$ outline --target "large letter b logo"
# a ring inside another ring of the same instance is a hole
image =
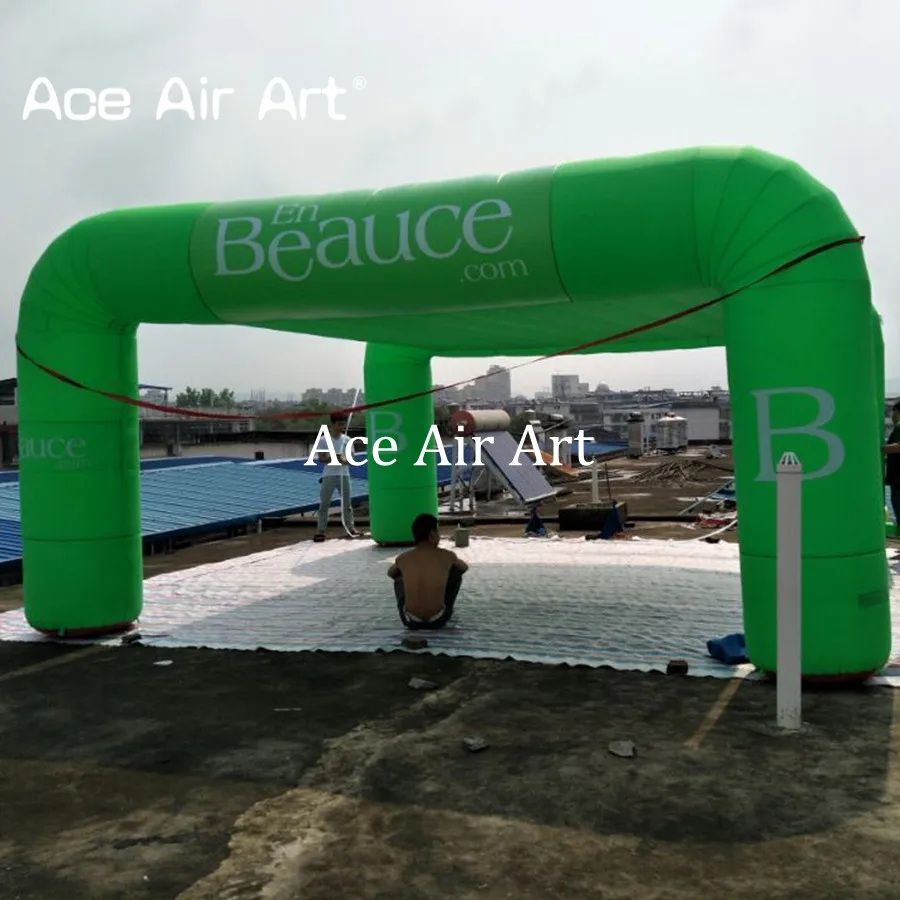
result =
[[[373,445],[379,437],[391,437],[396,441],[397,451],[402,453],[406,448],[406,441],[405,436],[402,432],[402,416],[394,411],[380,409],[368,412],[368,429],[370,437],[369,446]]]
[[[756,481],[774,481],[776,477],[772,446],[772,436],[792,434],[810,436],[823,440],[829,450],[826,463],[817,470],[803,473],[804,480],[826,477],[835,473],[843,464],[845,456],[844,443],[837,435],[822,428],[834,417],[835,403],[833,396],[824,389],[793,387],[756,391],[752,393],[757,403],[757,423],[759,447],[760,469]],[[818,412],[812,422],[792,427],[772,428],[771,421],[770,398],[775,395],[792,395],[807,395],[814,399],[818,406]]]

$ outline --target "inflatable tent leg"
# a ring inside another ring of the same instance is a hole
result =
[[[776,601],[775,468],[784,451],[796,452],[803,466],[802,524],[802,675],[861,676],[880,668],[888,659],[891,641],[889,587],[886,574],[880,451],[874,426],[881,394],[872,360],[876,350],[868,288],[860,248],[848,247],[810,261],[800,269],[729,299],[724,311],[737,483],[740,489],[742,590],[746,639],[754,664],[774,673],[777,659]]]
[[[430,394],[367,411],[366,416],[368,444],[368,473],[371,537],[377,543],[399,545],[412,543],[411,524],[417,515],[425,513],[437,515],[437,476],[435,453],[424,453],[422,466],[416,464],[429,438],[429,431],[434,423],[433,399]],[[431,390],[430,357],[414,350],[377,344],[368,344],[365,361],[365,402],[369,404]],[[377,465],[373,450],[378,438],[394,438],[398,452],[390,452],[391,444],[385,440],[380,443],[382,460],[392,465]],[[433,439],[427,446],[437,447]]]
[[[135,407],[78,389],[48,375],[20,356],[18,361],[21,518],[25,564],[23,575],[24,611],[29,625],[38,630],[69,637],[116,630],[128,626],[140,615],[142,600],[142,547],[140,503],[138,411]],[[30,328],[27,320],[20,323],[18,339],[41,362],[87,384],[102,384],[112,391],[134,397],[137,387],[136,329],[124,332]]]

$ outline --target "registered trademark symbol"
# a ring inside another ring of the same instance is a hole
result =
[[[363,76],[358,76],[353,79],[353,86],[355,90],[360,91],[364,90],[367,85],[367,81]]]

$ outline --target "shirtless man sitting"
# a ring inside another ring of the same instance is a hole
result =
[[[437,519],[431,515],[425,514],[417,517],[411,527],[416,546],[398,557],[387,573],[393,579],[399,614],[404,625],[410,629],[440,629],[452,618],[455,601],[468,566],[451,551],[439,548],[440,539]]]

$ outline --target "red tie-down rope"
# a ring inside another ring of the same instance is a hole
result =
[[[859,235],[836,240],[813,249],[772,270],[754,281],[713,299],[633,328],[507,367],[511,371],[554,358],[570,355],[657,328],[716,305],[815,256],[840,246],[864,242],[864,236]],[[322,417],[321,411],[301,411],[259,414],[231,414],[207,412],[157,404],[88,386],[33,359],[16,341],[17,353],[37,368],[54,378],[75,388],[119,402],[142,408],[185,417],[220,420],[276,419],[295,420]],[[354,406],[340,411],[346,415],[392,405],[480,381],[492,376],[486,373],[475,377],[386,400]]]

